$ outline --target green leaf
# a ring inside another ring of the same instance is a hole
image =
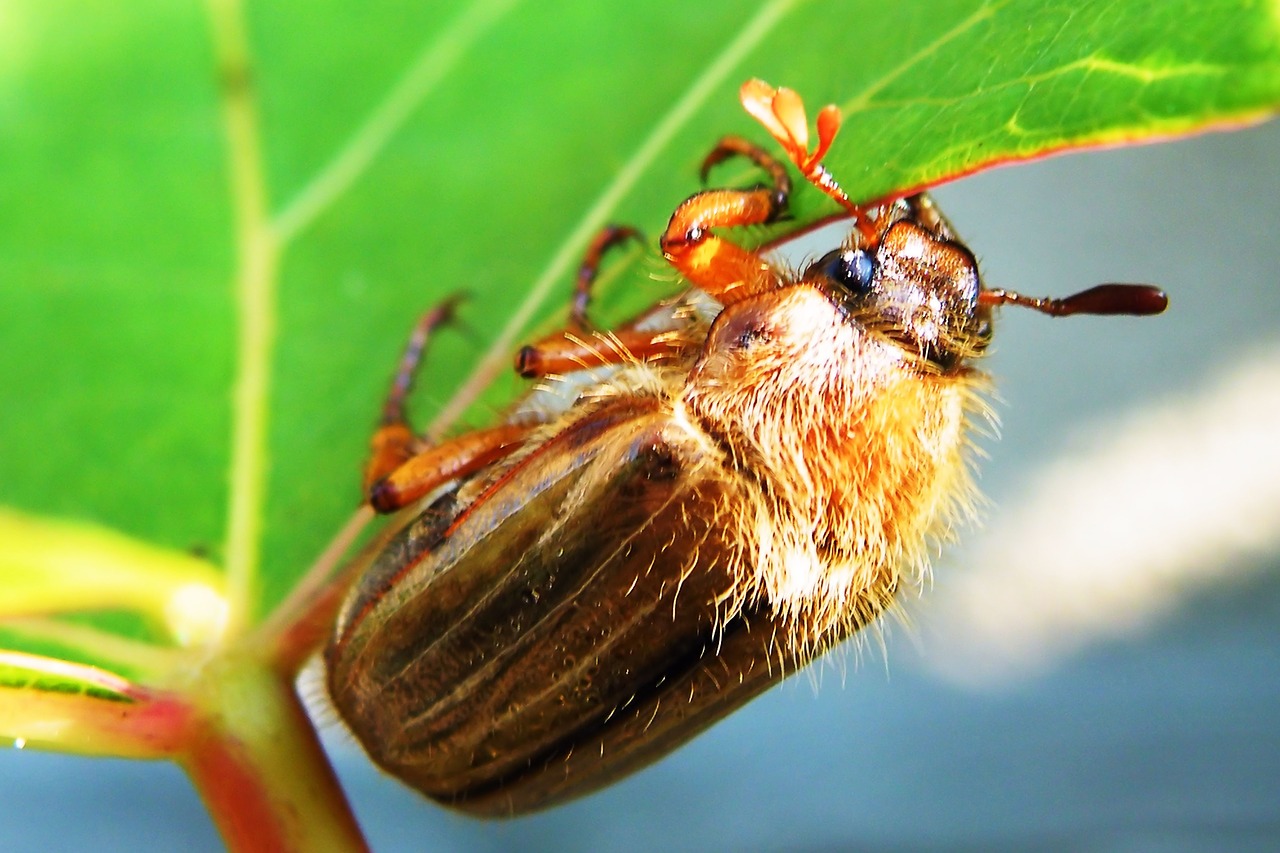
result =
[[[828,158],[829,167],[866,198],[905,188],[930,185],[989,165],[1041,156],[1068,149],[1171,136],[1204,127],[1258,120],[1275,111],[1280,71],[1279,8],[1271,2],[1165,3],[1156,8],[1138,2],[1012,2],[1008,3],[918,4],[897,11],[893,25],[913,34],[896,64],[849,87],[853,95],[835,94],[846,114],[845,146]],[[867,35],[893,38],[891,30]]]
[[[1274,3],[1220,2],[849,2],[577,4],[347,4],[254,4],[246,13],[247,42],[236,46],[236,7],[139,0],[123,5],[17,0],[0,14],[0,309],[8,319],[0,352],[6,418],[0,420],[0,503],[45,516],[90,521],[162,547],[240,566],[232,595],[259,596],[256,611],[280,599],[359,501],[359,468],[387,380],[415,316],[451,292],[472,294],[456,330],[438,336],[413,403],[425,424],[486,352],[503,358],[530,325],[562,314],[577,256],[595,229],[609,220],[635,223],[655,238],[675,205],[697,188],[696,166],[714,139],[727,132],[767,140],[736,102],[737,85],[753,75],[800,91],[811,109],[838,102],[847,119],[827,164],[853,197],[866,199],[1005,161],[1073,147],[1160,136],[1259,117],[1280,102],[1280,16]],[[652,252],[601,296],[601,316],[614,318],[671,291],[670,274]],[[505,373],[467,422],[477,425],[523,385]],[[822,211],[821,197],[809,191],[796,200],[801,221]],[[238,338],[246,316],[261,320],[265,335],[246,346]],[[250,245],[254,209],[261,215],[265,243]],[[234,505],[245,534],[227,546]],[[260,285],[255,303],[236,287],[248,278]],[[712,180],[755,179],[724,166]],[[244,384],[256,364],[265,385]],[[245,258],[269,262],[246,276]],[[232,400],[263,403],[257,415]]]

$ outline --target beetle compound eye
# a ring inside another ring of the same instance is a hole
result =
[[[873,259],[864,249],[841,252],[833,266],[833,278],[848,289],[856,293],[865,293],[870,289],[875,271],[875,264]]]
[[[823,280],[837,287],[845,295],[859,297],[869,295],[876,272],[876,264],[874,258],[864,250],[841,249],[828,253],[811,266],[806,278],[812,280]]]

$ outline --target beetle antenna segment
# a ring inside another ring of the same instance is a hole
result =
[[[1040,298],[1028,297],[1014,291],[1000,289],[984,290],[979,294],[979,303],[986,306],[1012,304],[1030,308],[1051,316],[1069,316],[1077,314],[1146,316],[1160,314],[1168,307],[1168,296],[1159,289],[1149,285],[1127,284],[1103,284],[1064,298]]]
[[[643,243],[643,236],[639,230],[630,226],[608,225],[599,232],[590,244],[579,268],[570,313],[570,324],[580,330],[588,330],[592,328],[587,315],[593,285],[597,277],[602,258],[607,251],[630,239]]]
[[[855,204],[821,163],[839,131],[842,121],[840,110],[836,105],[826,105],[818,114],[816,124],[818,142],[813,150],[809,151],[809,131],[806,111],[802,100],[796,92],[784,87],[776,88],[759,79],[752,79],[743,84],[740,90],[740,100],[746,111],[760,122],[778,142],[807,180],[846,210],[853,218],[865,246],[874,246],[879,233],[862,208]]]

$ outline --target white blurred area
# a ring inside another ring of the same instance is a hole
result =
[[[913,621],[928,635],[925,666],[949,681],[972,686],[1011,681],[1040,673],[1086,645],[1139,633],[1207,590],[1248,581],[1251,574],[1268,566],[1263,558],[1280,550],[1280,342],[1252,350],[1196,388],[1124,409],[1075,428],[1065,449],[1024,472],[984,528],[948,557],[958,569],[924,598]]]

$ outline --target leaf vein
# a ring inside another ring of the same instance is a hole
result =
[[[273,227],[282,245],[294,239],[358,181],[427,97],[438,87],[478,39],[509,12],[519,0],[489,0],[467,6],[461,14],[425,44],[407,71],[370,113],[333,157],[274,218]]]

